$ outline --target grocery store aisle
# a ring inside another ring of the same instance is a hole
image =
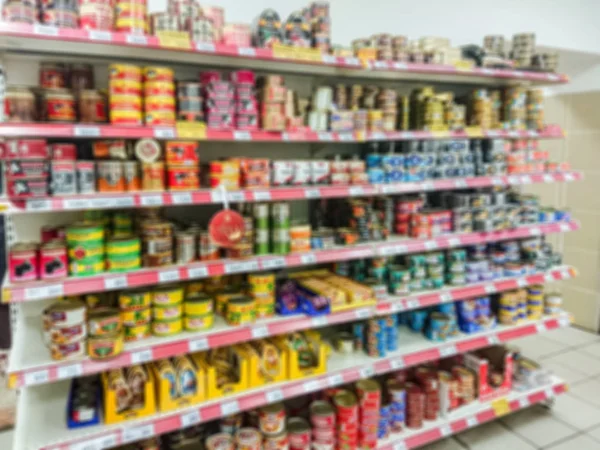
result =
[[[556,398],[554,405],[550,410],[538,405],[464,432],[454,437],[423,447],[424,450],[530,450],[534,449],[569,450],[600,450],[600,336],[573,328],[559,330],[514,341],[513,345],[519,346],[524,354],[536,360],[569,383],[569,392]],[[12,450],[12,431],[0,432],[0,450]]]

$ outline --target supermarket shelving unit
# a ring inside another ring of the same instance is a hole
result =
[[[123,355],[103,363],[90,360],[53,362],[41,342],[39,317],[43,307],[53,297],[204,278],[217,275],[277,269],[362,258],[398,255],[577,230],[577,221],[521,227],[503,232],[457,234],[431,239],[398,239],[282,256],[262,256],[242,260],[225,260],[156,269],[142,269],[124,274],[108,274],[57,281],[13,284],[4,279],[1,300],[12,304],[14,315],[14,346],[9,364],[10,386],[20,389],[15,449],[99,450],[153,436],[288,398],[434,360],[566,326],[572,320],[567,313],[474,334],[461,335],[440,344],[401,330],[399,351],[381,357],[331,355],[326,375],[269,385],[191,407],[131,422],[70,430],[63,424],[69,378],[115,368],[288,332],[331,325],[549,282],[575,277],[575,269],[567,266],[555,267],[546,272],[400,297],[390,296],[371,306],[314,317],[277,317],[234,329],[218,319],[213,329],[199,333],[185,333],[169,338],[154,338],[127,345]],[[295,55],[274,50],[231,47],[201,43],[161,40],[157,37],[0,23],[0,49],[6,55],[27,55],[114,60],[134,60],[228,68],[243,68],[355,80],[427,82],[490,86],[521,84],[557,84],[569,81],[565,75],[479,68],[465,70],[451,66],[374,62],[364,65],[357,59],[324,55],[317,60],[295,59]],[[338,144],[419,139],[524,138],[533,139],[565,137],[559,126],[551,126],[541,131],[486,131],[468,128],[464,132],[318,133],[221,132],[199,129],[192,132],[174,127],[123,127],[108,125],[61,125],[37,124],[0,124],[0,137],[97,138],[121,138],[192,139],[229,142],[275,142],[283,146],[296,143]],[[181,193],[136,193],[85,195],[18,201],[6,198],[0,199],[0,207],[6,214],[6,246],[18,240],[34,239],[41,225],[56,223],[80,210],[216,204],[224,202],[221,191],[205,189]],[[493,186],[511,186],[581,180],[579,172],[480,177],[382,185],[289,187],[227,193],[228,202],[248,202],[345,197],[359,197]],[[476,402],[418,430],[405,431],[379,443],[380,450],[399,450],[416,447],[560,394],[567,386],[555,377],[551,383],[517,392],[490,403]],[[22,215],[32,220],[23,223]],[[18,228],[12,218],[20,220]]]

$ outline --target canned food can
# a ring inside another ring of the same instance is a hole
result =
[[[92,193],[96,191],[96,176],[95,163],[92,161],[76,161],[76,172],[77,190],[79,193],[86,194]]]
[[[68,261],[67,254],[67,249],[64,243],[56,240],[48,242],[42,245],[40,249],[40,271],[41,279],[56,279],[66,277],[68,273],[67,272]]]
[[[11,282],[23,282],[35,280],[39,278],[38,253],[36,244],[31,243],[20,243],[12,246],[9,255],[9,275]]]
[[[275,403],[259,409],[259,426],[262,433],[266,435],[277,435],[285,430],[285,410],[282,403]]]

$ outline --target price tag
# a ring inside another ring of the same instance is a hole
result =
[[[188,344],[189,350],[191,352],[206,351],[209,347],[209,345],[208,338],[204,337],[205,338],[193,339],[195,340],[190,340]]]
[[[539,133],[537,131],[533,130],[529,131],[528,132],[529,137],[539,137]]]
[[[482,68],[480,72],[480,73],[488,75],[492,75],[496,72],[494,71],[486,68]]]
[[[434,189],[434,185],[433,182],[429,181],[427,181],[422,183],[421,184],[421,189],[427,191],[429,191]]]
[[[277,402],[283,400],[284,396],[282,390],[280,389],[273,389],[275,390],[267,391],[265,395],[268,402],[271,403]]]
[[[143,35],[132,34],[128,34],[127,33],[126,38],[127,43],[135,45],[142,45],[146,46],[147,44],[147,40],[145,36]]]
[[[337,63],[337,59],[335,56],[327,54],[323,54],[322,57],[322,62],[326,64],[335,64]]]
[[[154,137],[160,139],[172,139],[176,137],[175,130],[176,129],[172,128],[157,127],[155,128],[154,129]]]
[[[88,35],[89,39],[93,40],[102,41],[112,41],[112,33],[108,31],[96,30],[88,30]]]
[[[344,383],[344,379],[342,375],[342,374],[337,373],[339,374],[335,374],[328,377],[328,382],[329,386],[337,386]]]
[[[63,205],[64,209],[70,210],[87,209],[89,208],[90,204],[89,200],[85,199],[79,199],[76,198],[72,199],[64,199],[63,201]]]
[[[324,132],[320,132],[319,134],[318,132],[318,137],[319,141],[326,141],[330,142],[334,140],[332,133]]]
[[[74,128],[74,135],[77,137],[99,137],[101,133],[100,132],[100,127],[90,126],[75,125]]]
[[[229,201],[232,202],[244,202],[245,200],[245,195],[243,191],[234,191],[232,192],[228,192],[227,195]]]
[[[565,232],[570,231],[571,227],[570,226],[568,223],[561,223],[560,226],[560,231]]]
[[[360,62],[358,58],[351,57],[347,57],[343,59],[346,65],[356,66],[360,66]]]
[[[389,67],[387,61],[379,61],[379,60],[374,62],[374,67],[378,69],[388,69]]]
[[[136,442],[154,436],[155,433],[154,428],[154,424],[149,424],[140,426],[124,428],[123,430],[122,439],[123,443]]]
[[[449,424],[445,424],[440,427],[440,432],[443,437],[450,436],[448,435],[452,434],[452,429],[450,425]]]
[[[561,317],[558,321],[560,327],[569,327],[571,323],[570,318],[568,317]]]
[[[134,206],[135,202],[134,203],[134,198],[130,196],[126,196],[128,197],[118,197],[114,199],[113,198],[114,203],[114,207],[122,208],[125,207],[129,207]]]
[[[320,190],[317,188],[307,188],[304,190],[305,198],[309,199],[312,198],[320,198],[321,196]]]
[[[499,398],[501,399],[494,400],[492,403],[492,409],[494,410],[496,417],[499,417],[505,415],[511,411],[509,403],[507,399],[505,398]]]
[[[238,54],[242,56],[254,57],[256,54],[255,49],[251,47],[239,47],[238,50]]]
[[[544,275],[544,278],[545,282],[550,283],[548,282],[553,282],[555,281],[553,276],[552,273],[548,273]]]
[[[530,176],[526,175],[525,175],[521,177],[521,183],[527,185],[532,183],[532,180]]]
[[[222,416],[226,416],[231,415],[237,413],[240,409],[239,404],[237,400],[232,400],[234,401],[227,402],[222,404],[221,407]]]
[[[40,370],[32,372],[25,373],[24,380],[25,378],[25,385],[28,386],[35,385],[44,384],[49,382],[49,371],[45,369],[44,370]]]
[[[317,259],[315,254],[313,253],[305,253],[300,256],[301,262],[303,264],[313,264],[317,262]]]
[[[509,184],[514,185],[516,185],[520,183],[520,178],[516,176],[509,176],[508,179]]]
[[[560,77],[558,75],[554,74],[547,74],[547,79],[551,81],[559,81],[560,79]]]
[[[386,138],[386,134],[382,132],[374,132],[369,135],[370,140],[385,140]]]
[[[484,287],[484,291],[489,294],[495,293],[497,289],[496,288],[494,284],[486,284]]]
[[[408,310],[412,310],[417,309],[420,307],[420,303],[418,299],[410,299],[405,301],[405,309]]]
[[[524,397],[519,399],[519,405],[521,409],[522,409],[526,408],[530,406],[530,402],[528,398],[526,397]]]
[[[449,302],[453,300],[453,297],[451,293],[449,292],[444,292],[440,294],[440,301],[446,303],[444,302]]]
[[[546,183],[550,183],[554,182],[554,177],[550,174],[544,174],[543,177],[543,181]]]
[[[466,419],[467,426],[470,428],[474,427],[478,425],[478,420],[476,416],[471,416]]]
[[[132,365],[133,364],[139,364],[151,361],[153,358],[152,350],[151,349],[147,349],[145,350],[134,352],[132,352],[130,356]]]
[[[248,141],[252,140],[252,136],[250,132],[246,131],[235,131],[233,132],[234,140],[239,141]]]
[[[187,270],[188,274],[188,278],[193,279],[203,278],[208,277],[209,273],[208,274],[208,269],[205,265],[201,267],[197,267],[189,268]]]
[[[80,377],[83,373],[83,369],[81,363],[76,363],[78,364],[73,364],[65,366],[58,367],[57,376],[58,379],[67,379],[71,378]]]
[[[516,71],[516,70],[512,72],[512,75],[515,77],[521,78],[525,77],[525,74],[521,71]]]
[[[546,388],[544,392],[547,399],[550,399],[554,397],[554,392],[552,388]]]
[[[112,448],[118,446],[118,441],[115,433],[109,435],[90,440],[69,445],[69,450],[102,450]]]
[[[407,70],[408,66],[404,63],[400,62],[396,62],[392,64],[395,70]]]
[[[128,286],[127,276],[123,275],[121,276],[108,278],[104,279],[104,283],[105,289],[110,290],[112,290],[124,288]]]
[[[448,239],[448,245],[451,247],[455,247],[461,245],[461,242],[459,238],[453,237]]]
[[[40,287],[36,288],[25,288],[25,300],[35,300],[45,298],[59,297],[63,296],[63,284],[53,285]]]
[[[354,142],[355,140],[355,138],[353,134],[351,133],[339,133],[338,136],[339,141],[346,142]]]
[[[261,325],[263,326],[257,326],[252,328],[251,330],[251,334],[254,339],[257,339],[265,337],[269,335],[268,327],[265,325]]]
[[[311,323],[313,327],[322,327],[327,325],[328,324],[328,320],[326,316],[316,316],[311,319]]]
[[[186,428],[194,425],[200,423],[201,419],[200,413],[199,410],[196,410],[185,413],[180,416],[182,428]]]
[[[370,367],[366,367],[361,369],[360,371],[360,375],[361,379],[369,378],[369,377],[373,376],[375,372],[373,367],[371,365]]]
[[[431,241],[426,241],[424,245],[426,249],[431,250],[437,249],[438,248],[438,244],[437,241],[433,240],[429,240]]]
[[[504,185],[504,183],[502,179],[497,177],[493,177],[491,180],[491,184],[494,186],[500,186]]]
[[[352,196],[360,196],[365,194],[364,188],[361,186],[351,186],[349,189],[349,194]]]
[[[202,52],[209,52],[214,53],[216,50],[214,44],[206,42],[196,42],[196,43],[195,47],[197,51]]]
[[[500,136],[500,133],[497,131],[493,130],[489,130],[487,131],[486,132],[486,136],[489,137],[496,137]]]
[[[320,389],[320,382],[317,380],[312,380],[304,383],[303,386],[305,392],[313,392]]]
[[[255,271],[259,269],[257,261],[245,261],[247,262],[228,263],[224,265],[225,271],[226,274]]]
[[[496,335],[490,335],[492,336],[488,336],[487,341],[488,339],[488,344],[491,346],[500,344],[500,340],[498,336]]]
[[[451,344],[441,347],[439,351],[440,353],[440,357],[443,358],[455,355],[457,353],[457,349],[455,345]]]
[[[407,446],[406,445],[404,440],[397,442],[393,445],[393,450],[407,450]]]
[[[541,229],[538,227],[531,227],[529,231],[530,235],[534,236],[538,236],[541,235]]]
[[[142,195],[140,199],[142,205],[145,206],[159,206],[163,205],[163,196],[161,195]]]
[[[390,362],[390,365],[393,370],[397,370],[403,368],[405,365],[403,360],[402,359],[398,359]]]
[[[574,181],[574,177],[573,174],[569,173],[566,173],[564,176],[565,181],[569,182]]]
[[[460,180],[455,180],[455,187],[459,189],[467,188],[468,186],[467,182],[463,179],[458,179]]]
[[[59,32],[58,28],[53,26],[39,24],[35,23],[37,24],[34,24],[34,34],[42,35],[47,36],[58,36]]]
[[[547,331],[546,324],[542,322],[543,323],[540,323],[536,324],[536,330],[538,334],[541,333],[543,333]]]
[[[171,196],[171,200],[173,204],[191,204],[192,202],[192,194],[188,192],[184,192],[186,193],[174,193],[170,194]]]
[[[269,191],[257,191],[253,192],[253,197],[255,201],[270,201],[271,199],[271,192]]]
[[[520,287],[524,287],[528,285],[527,279],[525,278],[518,278],[517,281],[517,286]]]
[[[180,275],[179,270],[170,270],[166,271],[163,271],[158,273],[158,278],[160,283],[164,282],[177,281],[180,279]]]
[[[261,264],[263,269],[267,270],[268,269],[276,269],[281,268],[286,266],[286,262],[285,258],[281,257],[275,257],[277,258],[272,258],[261,260]]]
[[[357,319],[361,319],[366,318],[371,316],[371,310],[368,308],[360,308],[362,309],[357,309],[355,312],[355,316]]]
[[[26,204],[26,209],[29,211],[44,211],[51,210],[52,208],[52,204],[50,200],[28,200]]]

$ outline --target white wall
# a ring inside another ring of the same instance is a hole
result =
[[[334,43],[347,45],[355,38],[381,32],[404,34],[412,38],[428,35],[450,37],[455,45],[462,45],[470,43],[482,44],[484,34],[503,34],[508,38],[519,32],[536,32],[538,43],[546,46],[600,53],[600,28],[597,23],[600,18],[600,0],[392,0],[330,0],[332,20],[332,35]],[[200,0],[200,3],[225,7],[225,18],[227,22],[251,22],[263,9],[271,7],[278,11],[284,21],[290,13],[308,4],[311,0],[251,0]],[[151,12],[165,10],[167,0],[148,0]]]

